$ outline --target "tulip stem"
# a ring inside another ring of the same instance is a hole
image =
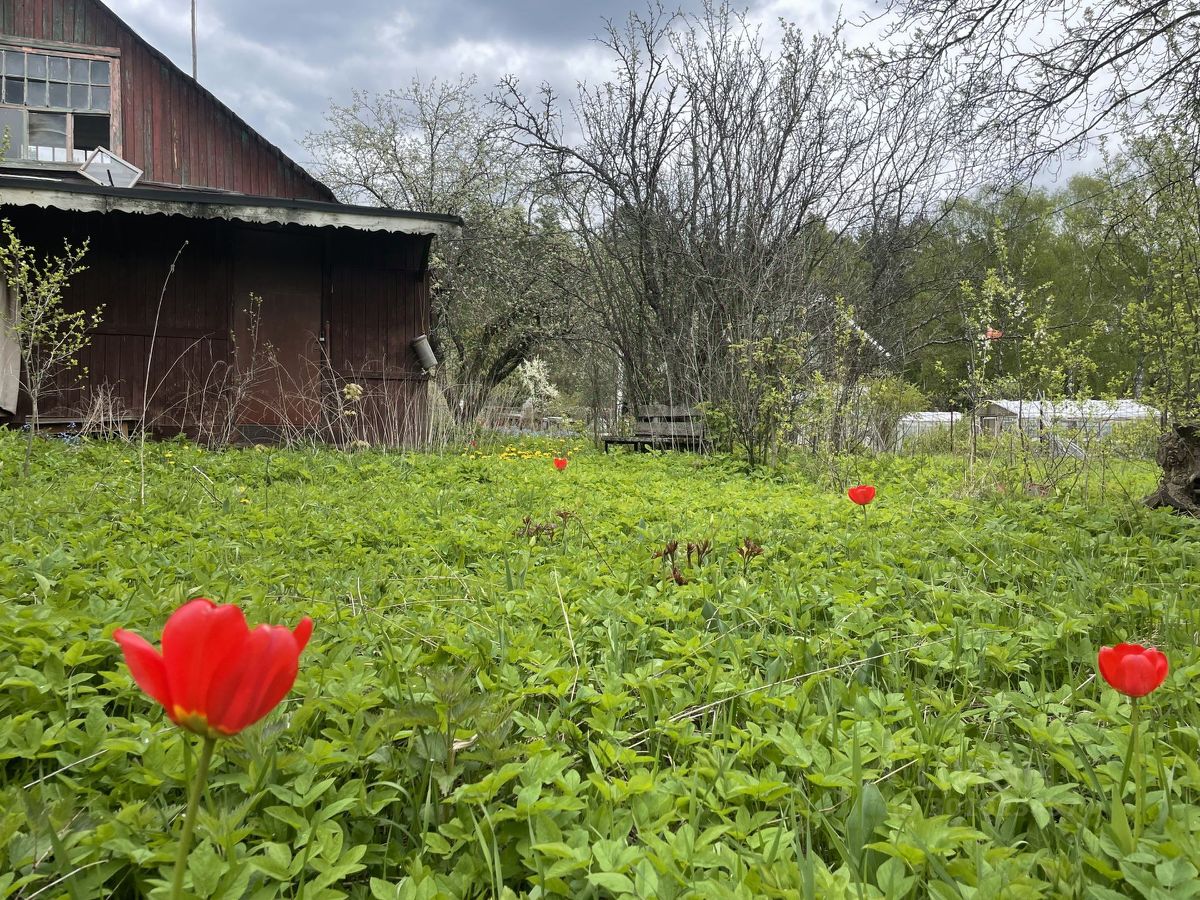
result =
[[[201,794],[207,779],[207,775],[217,739],[205,736],[199,761],[190,789],[186,812],[177,852],[171,894],[172,900],[179,900],[184,896],[183,891],[184,879]]]
[[[1132,769],[1135,781],[1135,816],[1134,829],[1135,837],[1141,834],[1144,790],[1144,772],[1139,760],[1135,766],[1135,756],[1139,755],[1140,743],[1140,707],[1139,698],[1133,697],[1131,707],[1129,740],[1119,788],[1123,794]]]

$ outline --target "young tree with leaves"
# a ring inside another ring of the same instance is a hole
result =
[[[77,247],[65,242],[60,256],[41,256],[29,245],[22,241],[9,221],[4,219],[0,224],[0,276],[15,299],[12,321],[0,321],[0,327],[7,329],[18,348],[20,359],[20,386],[30,399],[31,413],[27,426],[27,444],[23,471],[28,474],[32,456],[33,439],[39,423],[40,402],[61,376],[78,365],[78,354],[90,344],[90,331],[100,324],[102,311],[68,310],[63,306],[63,295],[73,278],[86,269],[82,262],[88,248],[87,241]]]

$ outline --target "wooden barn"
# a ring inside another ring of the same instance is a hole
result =
[[[104,310],[77,372],[61,379],[39,410],[47,420],[62,422],[100,416],[140,420],[159,433],[185,432],[222,439],[264,440],[285,431],[409,441],[425,428],[427,375],[413,347],[429,326],[429,257],[432,241],[461,227],[458,217],[339,204],[328,189],[142,39],[98,0],[0,0],[0,149],[0,216],[12,224],[22,241],[48,253],[87,239],[86,271],[77,276],[66,296],[69,307]],[[0,416],[20,425],[29,409],[28,397],[18,396],[12,336],[2,320],[15,301],[0,284]],[[363,387],[364,399],[346,399],[344,388],[351,381]]]

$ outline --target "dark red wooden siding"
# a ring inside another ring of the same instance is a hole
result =
[[[233,415],[248,436],[263,425],[262,439],[278,426],[321,427],[321,399],[346,381],[358,381],[366,390],[362,419],[351,433],[378,443],[416,440],[424,423],[426,380],[410,348],[411,340],[428,327],[428,277],[422,266],[430,237],[272,226],[157,215],[74,213],[31,207],[0,206],[0,216],[10,219],[22,239],[44,253],[88,239],[87,270],[76,277],[65,296],[69,307],[89,309],[104,305],[103,320],[79,361],[82,369],[60,383],[60,393],[43,404],[42,414],[83,417],[98,385],[108,384],[128,413],[141,416],[148,356],[150,363],[148,424],[159,432],[198,431],[197,424],[212,422],[219,385],[241,377],[249,388]],[[258,358],[250,374],[253,340],[248,313],[252,293],[261,299]],[[167,280],[170,265],[185,240],[174,274]],[[324,333],[327,358],[318,339]]]
[[[98,0],[0,0],[0,33],[7,38],[57,42],[93,47],[117,48],[120,52],[120,115],[122,155],[145,172],[145,180],[156,183],[226,190],[259,196],[333,201],[332,193],[131,30]],[[186,15],[186,4],[179,9]]]
[[[428,420],[424,374],[410,346],[413,339],[429,329],[429,282],[424,263],[432,240],[426,235],[398,241],[394,235],[350,233],[335,234],[327,244],[330,286],[327,314],[329,363],[338,381],[359,383],[366,393],[359,410],[362,418],[353,431],[373,444],[413,444],[422,440],[421,428]]]

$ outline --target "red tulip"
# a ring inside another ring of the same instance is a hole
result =
[[[861,506],[865,506],[872,502],[876,494],[876,490],[874,486],[868,485],[858,485],[849,489],[847,493],[849,498],[855,503]]]
[[[555,457],[553,460],[553,464],[558,471],[562,471],[568,466],[568,459],[563,457]]]
[[[169,718],[182,727],[209,738],[234,735],[267,715],[289,692],[297,676],[298,660],[312,633],[313,621],[305,616],[293,631],[283,626],[261,625],[251,631],[237,605],[218,605],[198,597],[173,612],[163,629],[161,654],[142,637],[120,628],[112,635],[120,645],[133,678],[144,691],[163,706]]]
[[[1169,666],[1167,658],[1161,651],[1136,644],[1121,643],[1114,647],[1103,646],[1098,653],[1098,665],[1100,673],[1108,684],[1121,693],[1131,697],[1142,697],[1156,690],[1166,678]]]

